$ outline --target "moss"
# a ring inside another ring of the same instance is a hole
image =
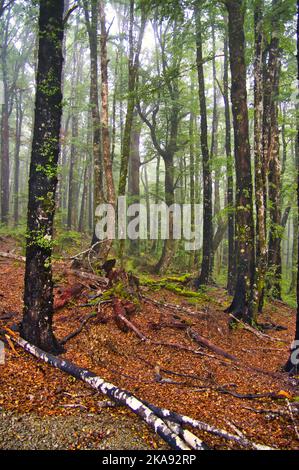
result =
[[[149,287],[153,290],[157,291],[161,289],[165,289],[178,295],[186,297],[194,300],[194,303],[199,300],[203,301],[204,300],[209,300],[209,297],[202,292],[197,292],[190,290],[184,288],[181,284],[192,278],[189,274],[185,274],[185,275],[178,277],[173,276],[159,279],[155,279],[145,276],[140,279],[140,284]]]

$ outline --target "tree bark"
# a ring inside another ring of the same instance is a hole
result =
[[[235,251],[234,228],[235,221],[234,198],[234,194],[233,159],[231,145],[231,123],[229,99],[229,93],[228,70],[229,64],[228,37],[227,24],[228,20],[226,14],[225,18],[226,28],[224,40],[224,62],[223,85],[223,95],[225,114],[225,147],[226,157],[227,179],[227,195],[228,217],[228,264],[227,287],[228,292],[231,296],[233,292],[235,280]]]
[[[248,115],[246,81],[245,48],[244,25],[244,2],[240,0],[226,0],[229,18],[229,42],[231,78],[232,82],[231,89],[231,95],[234,131],[234,139],[236,178],[236,232],[237,280],[234,297],[231,306],[226,310],[250,323],[253,319],[254,282],[255,266],[254,243],[254,228],[253,213],[251,164],[248,125]]]
[[[104,201],[104,190],[103,167],[101,145],[101,123],[99,105],[98,76],[98,45],[97,41],[98,33],[98,14],[99,0],[83,0],[86,27],[88,32],[90,53],[90,102],[92,118],[93,140],[93,174],[94,180],[93,203],[93,210]],[[92,247],[98,240],[95,233],[95,227],[93,227]],[[91,12],[89,12],[89,3],[91,7]]]
[[[263,173],[263,141],[262,137],[263,111],[263,65],[262,61],[263,55],[263,18],[262,14],[263,8],[263,0],[258,0],[255,2],[254,15],[255,49],[254,74],[254,145],[255,167],[255,189],[256,211],[256,259],[257,281],[258,305],[258,311],[261,312],[263,307],[265,282],[265,276],[267,268],[266,214],[265,211],[265,191]]]
[[[26,259],[24,301],[24,309],[20,332],[23,338],[48,352],[58,353],[62,351],[54,336],[52,328],[53,306],[53,287],[51,258],[52,252],[53,222],[55,211],[55,195],[57,183],[57,168],[59,152],[59,142],[62,107],[61,78],[63,61],[62,46],[64,31],[63,15],[64,5],[63,0],[40,0],[39,25],[39,45],[34,130],[30,169],[27,229]]]
[[[196,286],[209,283],[210,279],[212,258],[212,240],[213,236],[212,213],[212,183],[210,163],[210,158],[208,145],[207,116],[203,65],[201,19],[201,12],[200,8],[196,8],[195,12],[196,18],[196,56],[199,91],[199,97],[201,121],[201,132],[200,134],[203,170],[203,233],[202,256],[201,272],[196,281]]]
[[[136,102],[136,95],[135,97],[139,64],[139,60],[146,22],[145,10],[143,6],[141,13],[141,23],[137,43],[134,48],[134,37],[133,33],[134,23],[134,16],[135,2],[134,0],[130,0],[130,11],[129,34],[129,48],[128,71],[128,96],[127,109],[124,132],[122,142],[122,150],[120,168],[120,172],[118,192],[118,196],[124,196],[126,192],[127,178],[131,144],[131,138],[134,115],[134,110]],[[119,256],[122,264],[125,240],[120,240],[119,251]]]
[[[294,343],[292,343],[291,349],[290,356],[284,368],[287,372],[291,373],[298,374],[299,364],[294,363],[293,352],[297,351],[296,358],[298,363],[298,352],[299,330],[299,256],[297,262],[297,310],[296,317],[295,332]],[[299,92],[299,0],[297,0],[297,92]],[[296,166],[297,172],[297,208],[299,212],[299,166]],[[296,122],[297,128],[297,144],[299,148],[299,133],[298,114],[297,116]],[[299,253],[299,237],[297,237],[297,253]]]
[[[8,30],[11,17],[9,10],[8,12],[3,25],[1,53],[2,75],[4,98],[2,106],[1,127],[1,201],[1,223],[6,224],[8,223],[9,213],[9,176],[10,172],[9,151],[9,95],[8,72],[7,68],[8,38]]]
[[[22,90],[16,93],[16,128],[14,159],[14,199],[13,203],[14,203],[13,207],[14,213],[14,224],[17,225],[19,220],[19,191],[20,169],[20,158],[21,138],[22,128],[24,113],[22,101]]]
[[[109,96],[108,79],[108,67],[107,46],[108,34],[106,28],[106,20],[104,4],[102,0],[99,3],[100,24],[101,36],[100,41],[101,63],[101,121],[102,143],[103,162],[106,187],[106,193],[105,202],[115,208],[115,190],[112,167],[112,163],[110,151],[109,113],[109,104],[108,100]],[[112,239],[108,239],[105,243],[101,245],[100,256],[102,260],[106,260],[111,248],[113,241]]]

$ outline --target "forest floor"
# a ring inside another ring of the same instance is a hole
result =
[[[287,376],[281,370],[288,357],[289,346],[294,336],[295,311],[281,302],[268,303],[259,319],[260,322],[277,324],[286,328],[281,331],[271,330],[266,332],[271,338],[257,336],[241,327],[228,329],[228,316],[224,311],[230,300],[225,290],[217,287],[209,288],[200,299],[179,295],[161,287],[155,291],[149,286],[141,288],[144,295],[161,302],[164,306],[142,301],[140,311],[130,319],[143,334],[157,342],[175,343],[193,350],[185,350],[174,347],[143,342],[131,331],[126,333],[120,330],[113,321],[101,322],[102,315],[111,316],[111,305],[102,305],[100,314],[91,319],[80,334],[67,342],[66,351],[62,356],[82,367],[89,369],[118,386],[130,391],[138,397],[154,404],[195,418],[231,432],[237,428],[252,441],[279,449],[299,449],[298,429],[299,421],[296,409],[299,399],[298,381]],[[167,449],[166,445],[155,435],[132,413],[123,407],[105,407],[105,397],[89,389],[85,384],[46,364],[37,360],[19,348],[13,349],[6,347],[5,365],[0,365],[0,449]],[[24,266],[23,262],[0,257],[0,329],[21,321]],[[80,296],[54,314],[54,327],[56,338],[62,338],[77,328],[88,313],[92,312],[92,307],[83,307],[90,291],[87,286]],[[165,303],[181,305],[183,318],[193,329],[216,345],[240,360],[235,362],[200,347],[186,334],[186,330],[171,327],[177,317],[174,310],[167,309]],[[64,270],[66,262],[58,261],[53,264],[57,289],[62,289],[80,282],[72,273]],[[196,432],[206,443],[216,449],[230,449],[238,446],[203,432]],[[13,239],[1,237],[0,251],[8,251],[16,248]],[[248,394],[266,394],[270,392],[279,394],[280,398],[259,397],[243,398]],[[295,411],[290,413],[290,403]]]

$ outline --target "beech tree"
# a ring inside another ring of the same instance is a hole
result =
[[[30,168],[26,247],[26,257],[24,303],[24,312],[20,331],[23,338],[48,352],[59,353],[62,349],[55,338],[52,328],[53,306],[52,254],[53,244],[53,222],[55,211],[55,195],[57,183],[57,167],[59,151],[59,143],[62,106],[61,80],[63,59],[62,48],[64,29],[63,13],[64,9],[64,0],[40,0],[39,21],[39,39],[34,128]]]

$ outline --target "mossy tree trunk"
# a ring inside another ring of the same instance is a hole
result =
[[[293,346],[291,349],[291,353],[289,358],[284,368],[288,372],[294,373],[298,373],[299,365],[294,363],[294,359],[293,354],[294,350],[298,351],[298,346],[299,345],[295,343],[299,341],[299,258],[297,258],[297,309],[295,331],[295,336]],[[299,85],[298,87],[299,81],[299,37],[297,33],[297,92],[299,92]],[[299,212],[299,168],[297,165],[297,209]],[[299,0],[297,0],[297,31],[299,31]],[[299,145],[299,137],[298,114],[297,117],[297,145]],[[299,238],[297,233],[297,253],[299,253]],[[298,352],[294,354],[296,355],[295,359],[299,360],[298,359]]]
[[[52,328],[53,306],[53,288],[51,259],[53,242],[53,222],[55,210],[55,195],[57,183],[57,167],[59,152],[59,140],[62,109],[61,77],[63,60],[62,47],[64,28],[63,18],[64,4],[63,0],[40,0],[39,25],[39,44],[34,129],[30,169],[26,256],[24,306],[23,319],[21,325],[21,336],[28,341],[48,352],[59,353],[61,350],[54,336]]]

